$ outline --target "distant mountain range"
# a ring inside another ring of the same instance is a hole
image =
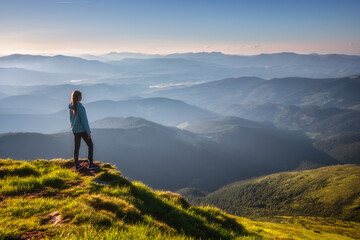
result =
[[[99,56],[87,55],[83,58],[70,56],[45,56],[16,54],[0,57],[0,67],[4,76],[0,76],[0,84],[10,85],[13,78],[20,83],[16,76],[26,77],[24,70],[14,70],[14,68],[30,70],[44,73],[35,73],[44,79],[45,73],[68,74],[83,74],[89,77],[75,77],[68,78],[56,75],[48,75],[50,82],[57,82],[61,79],[68,82],[72,80],[83,81],[83,83],[109,83],[114,84],[135,83],[148,85],[187,82],[202,82],[225,78],[247,76],[254,76],[266,79],[290,77],[313,78],[338,78],[360,74],[360,56],[340,55],[336,54],[330,55],[303,55],[292,53],[263,54],[251,56],[228,55],[214,52],[212,53],[191,53],[160,55],[150,55],[135,53],[111,53]],[[33,84],[38,84],[39,80],[34,80]]]
[[[226,117],[194,122],[184,127],[184,129],[197,133],[221,146],[229,153],[233,154],[232,158],[236,161],[242,161],[245,170],[248,166],[253,166],[247,171],[251,172],[254,168],[257,173],[267,174],[271,172],[283,171],[283,169],[293,169],[300,167],[300,163],[304,163],[311,159],[317,159],[308,162],[316,163],[312,166],[326,165],[332,161],[332,163],[337,162],[331,160],[322,152],[318,151],[314,151],[311,141],[301,132],[281,130],[272,126],[234,117]],[[243,158],[243,160],[237,160],[235,159]]]
[[[141,180],[154,187],[174,190],[185,187],[193,187],[210,192],[232,182],[283,171],[305,169],[341,163],[358,163],[360,122],[360,56],[338,55],[303,55],[291,53],[263,54],[252,56],[227,55],[220,53],[189,53],[162,55],[111,52],[100,56],[88,55],[82,58],[69,56],[41,56],[16,54],[0,57],[0,137],[0,157],[11,157],[21,159],[71,157],[73,145],[72,135],[69,131],[69,119],[67,106],[70,102],[70,95],[73,90],[83,91],[83,100],[93,133],[97,160],[105,159],[117,165],[126,176]]]
[[[268,54],[262,54],[249,56],[241,55],[230,55],[219,52],[205,52],[193,53],[178,53],[166,55],[167,58],[180,58],[211,63],[217,63],[223,65],[237,67],[257,67],[270,68],[277,67],[285,69],[289,66],[296,66],[300,67],[298,71],[308,68],[308,70],[317,68],[319,70],[331,66],[336,68],[333,71],[341,66],[345,66],[346,69],[357,66],[360,60],[360,56],[351,55],[335,54],[322,55],[316,54],[310,54],[306,55],[287,52]]]
[[[199,134],[171,127],[166,127],[140,118],[108,118],[94,122],[94,126],[101,126],[101,129],[92,128],[92,133],[95,149],[95,160],[105,159],[114,164],[123,172],[125,176],[143,181],[153,187],[157,188],[174,190],[190,186],[209,191],[215,190],[224,185],[235,181],[265,174],[294,169],[303,166],[305,161],[311,167],[338,163],[325,154],[315,149],[308,140],[297,133],[288,132],[274,128],[260,125],[240,119],[221,119],[203,122],[202,126],[208,126],[203,129],[204,132],[213,132],[205,129],[218,129],[212,134]],[[73,137],[70,132],[49,135],[34,133],[9,133],[0,135],[0,156],[18,159],[51,158],[59,157],[72,158]],[[81,156],[85,156],[86,148],[83,144]]]
[[[61,55],[53,56],[27,55],[17,54],[13,54],[8,56],[0,57],[0,67],[5,68],[20,68],[37,71],[52,73],[72,73],[93,75],[114,74],[118,72],[117,68],[115,67],[99,61],[91,61],[76,57],[66,56]]]
[[[223,114],[237,116],[257,121],[269,121],[281,128],[295,130],[300,130],[305,132],[312,138],[317,139],[321,139],[338,134],[356,132],[360,132],[360,113],[359,111],[330,107],[332,108],[322,108],[315,105],[301,106],[297,106],[293,105],[287,106],[271,103],[262,103],[257,104],[241,104],[228,106],[226,110],[222,111]]]
[[[103,100],[91,102],[84,105],[87,111],[88,118],[93,121],[108,117],[128,117],[132,116],[146,118],[152,121],[166,125],[170,125],[174,126],[184,122],[204,118],[215,117],[219,115],[198,107],[192,106],[181,101],[164,98],[152,98],[140,99],[142,98],[119,101]],[[41,111],[41,107],[51,111],[51,107],[60,107],[59,103],[55,100],[50,101],[46,98],[44,98],[45,103],[40,102],[37,96],[19,96],[17,101],[11,102],[11,99],[17,99],[15,97],[0,99],[0,106],[3,105],[2,111],[6,113],[0,113],[0,133],[13,132],[30,132],[51,133],[65,130],[69,128],[69,115],[67,107],[70,102],[70,98],[66,97],[61,101],[67,101],[64,99],[69,99],[62,107],[63,110],[47,114],[36,114],[35,112],[24,114],[19,111]],[[23,104],[20,103],[23,99]]]
[[[0,67],[0,85],[25,86],[39,85],[43,84],[50,85],[56,85],[65,83],[86,81],[91,82],[93,78],[89,75],[86,74],[86,72],[82,73],[54,73],[38,71],[24,69],[22,68],[4,68]]]
[[[321,139],[338,134],[356,132],[360,131],[360,115],[359,111],[360,101],[360,76],[346,77],[348,78],[330,79],[287,78],[267,80],[253,77],[246,77],[214,81],[176,89],[159,91],[150,95],[153,96],[165,96],[174,98],[185,101],[188,103],[203,107],[217,113],[227,116],[236,116],[257,121],[266,122],[270,122],[278,127],[291,130],[300,130],[305,132],[312,138],[317,139]]]
[[[47,97],[48,98],[44,98],[40,96],[28,95],[19,95],[15,96],[12,96],[0,99],[0,113],[3,114],[40,114],[57,112],[60,109],[64,108],[63,102],[59,99]]]
[[[121,118],[119,117],[108,117],[103,119],[93,121],[91,125],[93,128],[97,128],[101,129],[106,128],[118,129],[116,128],[128,129],[137,128],[146,126],[150,126],[156,129],[161,129],[165,127],[161,125],[154,122],[152,122],[142,118],[132,117]]]
[[[236,55],[228,55],[220,52],[178,53],[163,55],[152,54],[130,53],[126,52],[120,53],[113,52],[108,54],[98,56],[97,59],[94,55],[91,59],[96,59],[102,61],[119,61],[127,58],[146,59],[164,58],[167,59],[182,59],[217,65],[223,67],[241,69],[242,71],[239,76],[256,76],[265,78],[286,77],[308,77],[313,78],[336,77],[342,77],[351,75],[360,74],[359,70],[360,62],[360,56],[345,55],[339,54],[330,54],[326,55],[312,54],[306,55],[287,52],[270,54],[261,54],[252,56]]]
[[[224,106],[230,106],[238,104],[269,103],[274,103],[286,105],[315,105],[323,107],[337,107],[358,109],[360,105],[360,76],[353,76],[351,77],[332,79],[287,78],[266,80],[252,77],[246,77],[227,79],[198,84],[193,86],[170,90],[160,91],[154,94],[164,96],[170,96],[181,100],[185,100],[190,103],[220,112],[224,109]]]
[[[87,103],[106,99],[117,101],[132,98],[140,91],[147,89],[142,86],[134,84],[130,85],[125,85],[91,84],[87,85],[65,84],[60,85],[46,85],[24,86],[0,86],[3,89],[10,95],[9,99],[17,100],[13,103],[20,105],[27,104],[30,107],[41,108],[45,111],[41,113],[54,112],[59,111],[65,108],[69,104],[72,91],[77,90],[82,91],[83,103]],[[0,105],[4,105],[6,108],[6,102],[11,100],[0,99]],[[63,103],[61,107],[60,106],[48,104],[55,101]],[[28,96],[25,104],[23,96]],[[0,107],[0,112],[3,112],[1,108]],[[26,112],[18,112],[22,114]]]
[[[152,84],[161,83],[176,83],[180,81],[186,82],[197,81],[207,81],[222,78],[225,76],[237,76],[242,74],[242,69],[231,68],[220,66],[214,63],[210,63],[178,58],[162,58],[140,59],[127,58],[119,61],[110,61],[106,63],[119,67],[118,68],[124,76],[142,76],[146,79],[150,79]]]
[[[118,61],[129,58],[140,59],[160,58],[164,57],[162,56],[164,55],[156,54],[145,54],[141,53],[123,52],[119,52],[121,53],[115,52],[111,52],[106,54],[100,55],[89,55],[91,54],[80,55],[79,57],[89,60],[96,60],[105,62],[110,61]]]
[[[122,117],[127,117],[132,116],[145,118],[161,124],[174,126],[184,122],[184,121],[191,120],[214,117],[218,116],[218,115],[209,111],[193,106],[187,104],[181,101],[164,98],[147,98],[145,99],[139,99],[120,101],[111,101],[105,100],[88,103],[86,106],[89,118],[94,120],[111,116]]]

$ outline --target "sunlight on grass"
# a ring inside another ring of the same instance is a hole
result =
[[[43,160],[39,160],[31,162],[25,162],[13,161],[16,163],[13,165],[9,165],[7,160],[1,160],[1,166],[0,173],[2,174],[0,180],[0,194],[9,195],[20,194],[25,192],[29,192],[40,191],[46,187],[55,188],[60,188],[64,187],[68,183],[80,179],[79,175],[69,170],[61,168],[60,166],[48,161]]]
[[[26,233],[39,233],[42,239],[167,239],[181,240],[190,239],[237,239],[254,240],[278,238],[283,239],[349,239],[359,234],[354,230],[360,227],[358,223],[340,221],[318,218],[277,218],[276,222],[261,222],[233,216],[225,213],[217,208],[209,206],[192,207],[181,195],[166,191],[155,191],[141,182],[131,182],[114,169],[110,164],[101,165],[99,174],[86,176],[69,170],[72,165],[72,161],[58,159],[53,161],[39,160],[29,162],[0,159],[0,227],[0,239],[19,239]],[[56,224],[52,219],[53,215],[57,217]]]

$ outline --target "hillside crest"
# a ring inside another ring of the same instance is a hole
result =
[[[251,239],[257,239],[254,234],[246,231],[236,218],[226,214],[218,209],[209,207],[194,207],[178,194],[166,191],[155,191],[140,182],[132,182],[125,178],[111,164],[100,164],[100,169],[94,171],[86,170],[79,172],[74,172],[73,160],[52,159],[54,160],[16,161],[9,159],[0,159],[0,214],[2,218],[0,222],[0,239],[41,239],[45,238],[58,239],[116,239],[192,239],[196,238],[211,239],[233,239],[247,236]],[[87,164],[82,160],[83,165]]]

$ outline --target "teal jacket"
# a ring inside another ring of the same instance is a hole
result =
[[[79,102],[77,104],[77,112],[75,116],[73,113],[73,106],[71,102],[68,107],[69,108],[70,122],[73,133],[78,133],[85,132],[88,134],[90,134],[91,133],[87,117],[85,109],[83,105]]]

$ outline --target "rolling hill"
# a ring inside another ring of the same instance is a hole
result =
[[[144,118],[161,124],[174,126],[188,120],[191,120],[218,116],[218,115],[207,110],[202,109],[198,107],[192,106],[181,101],[165,98],[148,98],[144,99],[135,99],[120,101],[112,101],[106,100],[89,103],[85,105],[89,118],[95,120],[111,116],[120,117],[127,117],[131,116]]]
[[[113,117],[109,117],[102,119],[92,122],[92,127],[101,129],[106,128],[117,128],[128,129],[141,127],[146,126],[150,126],[156,128],[161,128],[165,127],[161,125],[147,120],[142,118],[130,117],[125,118]]]
[[[64,104],[61,100],[49,97],[36,96],[32,95],[19,95],[15,96],[12,96],[0,99],[0,113],[5,114],[5,113],[14,114],[36,114],[53,113],[58,111],[64,108]]]
[[[206,189],[215,189],[229,182],[229,174],[233,180],[239,170],[236,165],[223,155],[214,144],[193,134],[179,130],[158,125],[153,123],[149,125],[145,124],[140,127],[125,129],[92,129],[95,148],[94,158],[98,159],[102,157],[107,157],[111,163],[121,167],[123,173],[132,179],[142,180],[151,186],[158,188],[175,190],[187,186],[194,186]],[[15,159],[26,159],[62,157],[67,158],[72,157],[73,137],[71,133],[65,133],[50,135],[34,133],[12,133],[0,135],[0,155],[4,157],[11,157]],[[86,148],[84,144],[81,155],[85,156]],[[227,172],[231,168],[233,172]]]
[[[0,133],[17,132],[30,132],[49,133],[58,132],[63,130],[69,128],[69,118],[64,112],[59,114],[36,114],[0,113]]]
[[[118,101],[104,100],[97,101],[84,104],[88,115],[89,119],[93,121],[108,117],[128,117],[130,116],[146,118],[152,121],[167,125],[176,125],[188,120],[191,120],[218,116],[212,112],[193,106],[189,105],[181,101],[163,98],[151,98],[143,99],[139,99],[134,99]],[[13,132],[29,132],[52,133],[62,131],[69,128],[69,115],[67,107],[70,102],[68,96],[62,98],[64,102],[63,110],[50,114],[22,114],[18,112],[22,106],[17,104],[15,108],[3,109],[8,111],[17,112],[15,113],[0,113],[0,133]],[[42,106],[51,105],[43,112],[54,110],[51,99]],[[26,104],[34,105],[37,109],[41,108],[41,102],[36,102],[32,101]],[[32,100],[40,98],[32,96]]]
[[[40,71],[29,70],[21,68],[6,68],[0,67],[0,85],[26,86],[38,85],[41,84],[54,85],[58,84],[69,83],[75,81],[81,82],[83,80],[90,80],[94,78],[86,74],[86,72],[82,73],[52,73]]]
[[[155,94],[159,96],[168,96],[185,101],[189,103],[204,107],[208,109],[222,113],[225,107],[234,104],[274,103],[284,105],[315,105],[323,107],[351,108],[355,109],[359,106],[360,98],[358,93],[360,90],[360,78],[358,75],[350,77],[334,79],[287,78],[279,78],[266,81],[258,78],[246,77],[227,79],[204,83],[193,86],[177,89],[160,91]]]
[[[53,56],[27,55],[19,54],[14,54],[12,55],[0,57],[0,67],[5,68],[23,68],[29,70],[44,72],[55,73],[75,73],[91,75],[95,75],[112,74],[119,73],[116,67],[107,64],[99,61],[91,61],[76,57],[66,56],[61,55]]]
[[[230,103],[234,104],[240,101],[244,100],[248,93],[250,91],[257,86],[267,81],[266,80],[254,77],[242,77],[240,78],[234,78],[214,81],[206,83],[198,84],[193,86],[181,88],[170,90],[159,91],[154,93],[155,95],[162,96],[171,96],[176,99],[182,99],[190,103],[210,109],[216,106],[221,105],[225,103],[229,104]]]
[[[216,128],[216,132],[209,134],[194,133],[172,127],[167,127],[139,118],[107,118],[95,122],[94,125],[102,128],[92,128],[92,133],[95,149],[94,155],[96,159],[106,158],[111,164],[116,164],[128,178],[140,180],[155,188],[175,190],[186,187],[194,187],[209,191],[213,191],[232,182],[274,172],[289,170],[304,166],[311,167],[338,163],[330,157],[314,148],[307,139],[296,133],[288,132],[265,126],[255,123],[237,119],[229,121],[222,119],[208,123],[204,122],[200,125],[214,125],[205,129],[212,129]],[[33,133],[9,133],[0,135],[0,156],[17,159],[52,158],[60,157],[65,158],[72,158],[73,137],[70,132],[51,134],[52,135]],[[82,156],[86,156],[86,148],[84,144],[81,150]],[[243,122],[247,124],[238,124]]]
[[[280,128],[296,130],[300,130],[308,133],[312,137],[319,139],[323,139],[333,135],[360,131],[360,112],[352,110],[335,108],[322,108],[314,105],[302,106],[297,106],[293,105],[287,106],[271,103],[265,103],[261,104],[251,104],[237,105],[235,104],[228,107],[227,110],[223,111],[224,114],[242,117],[257,121],[269,121]]]
[[[255,76],[269,78],[279,77],[279,78],[292,76],[316,78],[337,77],[343,77],[356,74],[359,74],[360,56],[353,56],[337,54],[322,55],[314,54],[305,55],[288,52],[269,54],[262,54],[250,56],[233,55],[229,55],[218,52],[207,52],[193,53],[180,53],[170,54],[165,57],[170,58],[180,58],[210,63],[214,63],[225,66],[239,68],[241,67],[249,69],[244,76]]]
[[[87,103],[95,101],[104,100],[104,99],[117,101],[125,99],[137,95],[143,91],[147,90],[147,87],[142,86],[134,84],[115,84],[111,85],[107,84],[83,84],[79,85],[71,84],[63,84],[54,86],[45,85],[41,85],[26,89],[23,89],[28,95],[32,95],[42,97],[49,97],[57,99],[61,99],[68,104],[72,91],[77,90],[81,91],[83,94],[83,102]]]
[[[322,165],[337,164],[336,160],[332,159],[326,154],[313,148],[311,141],[305,135],[300,132],[282,130],[272,126],[234,117],[225,117],[201,121],[188,124],[184,129],[195,132],[208,139],[215,142],[219,146],[232,155],[232,159],[242,164],[242,168],[247,170],[242,174],[242,179],[244,179],[269,173],[283,171],[286,169],[294,169],[310,161],[313,167]]]
[[[207,63],[196,61],[179,58],[159,58],[139,59],[127,58],[119,61],[109,61],[107,63],[117,67],[121,71],[122,75],[134,78],[131,82],[142,83],[147,83],[151,86],[155,85],[168,84],[190,83],[202,81],[206,81],[242,75],[243,69],[231,68],[220,66],[217,64]]]
[[[195,202],[199,204],[208,204],[216,206],[224,210],[229,213],[241,216],[267,218],[272,218],[276,215],[297,216],[314,216],[331,217],[344,220],[360,221],[360,166],[352,165],[335,165],[312,170],[278,173],[258,178],[238,182],[231,184],[204,196],[191,194],[196,191],[189,189],[180,190],[179,193]]]
[[[342,163],[347,163],[360,164],[360,132],[354,132],[356,133],[341,134],[327,138],[323,140],[315,142],[314,146],[318,149],[325,152]]]

